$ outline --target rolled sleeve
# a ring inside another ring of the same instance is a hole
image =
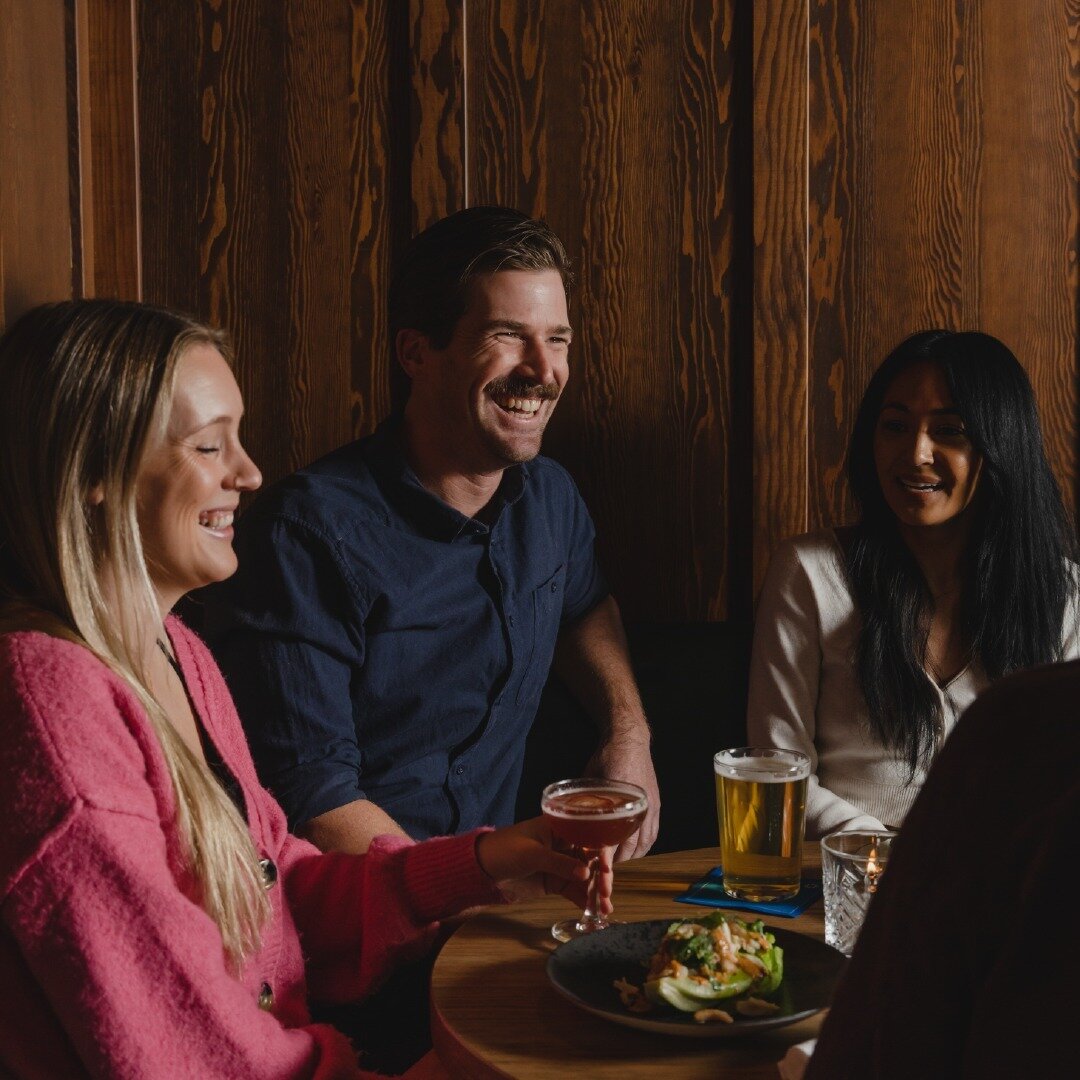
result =
[[[367,601],[330,539],[302,523],[279,519],[245,521],[238,545],[241,571],[208,600],[208,637],[235,700],[261,779],[283,806],[292,829],[332,809],[366,797],[362,782],[362,758],[351,694],[354,672],[365,660],[364,623]]]

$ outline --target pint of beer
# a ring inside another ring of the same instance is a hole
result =
[[[807,790],[810,767],[809,758],[801,752],[768,748],[743,747],[724,750],[714,755],[714,763],[724,891],[734,898],[759,902],[792,898],[799,892]]]

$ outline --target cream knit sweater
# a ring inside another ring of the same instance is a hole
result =
[[[926,776],[921,769],[909,783],[906,765],[894,759],[870,732],[865,701],[857,680],[854,661],[859,621],[846,576],[844,557],[832,530],[798,536],[783,543],[773,555],[758,605],[749,685],[748,736],[750,743],[800,750],[810,756],[812,769],[807,806],[807,838],[818,838],[838,828],[876,828],[901,825]],[[989,683],[979,666],[973,662],[940,689],[942,721],[937,732],[938,750],[963,711]],[[1067,610],[1063,629],[1064,659],[1080,657],[1080,610],[1075,595]]]

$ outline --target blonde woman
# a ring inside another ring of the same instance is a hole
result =
[[[4,830],[0,850],[0,1073],[17,1076],[355,1077],[362,1074],[352,1045],[332,1028],[310,1023],[306,992],[331,1002],[360,998],[396,963],[429,945],[439,919],[502,896],[495,882],[513,880],[516,894],[549,886],[583,904],[585,868],[552,849],[542,821],[415,844],[398,838],[378,838],[367,856],[327,855],[289,834],[282,811],[259,785],[226,687],[206,648],[170,611],[185,592],[233,573],[232,520],[241,492],[257,488],[262,478],[237,438],[243,404],[218,333],[165,310],[110,301],[77,301],[36,308],[0,338],[0,802]],[[611,868],[604,866],[601,903],[607,909]],[[430,1057],[417,1068],[426,1076],[439,1074]]]

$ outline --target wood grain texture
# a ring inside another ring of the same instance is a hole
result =
[[[140,5],[140,115],[145,131],[143,147],[148,297],[181,307],[230,330],[237,351],[236,371],[247,405],[245,441],[269,482],[373,428],[389,407],[386,290],[392,258],[409,233],[408,132],[398,121],[408,110],[406,8],[388,0],[278,0],[263,3],[190,0],[169,13],[154,5]]]
[[[790,1045],[816,1036],[824,1014],[750,1038],[676,1039],[620,1027],[592,1016],[559,996],[546,977],[545,960],[556,945],[550,935],[551,923],[571,913],[564,899],[552,897],[485,911],[470,918],[445,944],[435,964],[431,984],[433,1042],[438,1054],[454,1078],[514,1077],[523,1080],[544,1080],[557,1075],[617,1080],[640,1078],[776,1078],[776,1065]],[[624,921],[686,918],[701,910],[674,902],[676,896],[720,861],[718,848],[653,856],[617,865],[613,898],[617,916]],[[819,901],[796,919],[765,918],[766,922],[821,940],[824,935],[823,907]],[[803,861],[808,876],[820,876],[820,845],[807,843]]]
[[[287,367],[287,406],[291,432],[287,468],[292,471],[350,440],[352,427],[346,405],[350,400],[351,232],[355,196],[350,168],[354,94],[352,74],[352,11],[342,0],[291,0],[285,5],[284,93],[285,149],[284,174],[289,232],[287,291],[283,299],[288,306]]]
[[[549,220],[577,264],[571,380],[544,447],[573,472],[595,516],[602,559],[629,619],[652,622],[710,620],[745,612],[773,548],[784,536],[851,515],[841,466],[852,419],[870,371],[902,336],[929,325],[980,326],[1009,342],[1033,375],[1053,465],[1072,497],[1076,491],[1078,230],[1080,215],[1080,0],[899,0],[886,4],[844,0],[351,0],[179,0],[174,5],[137,4],[143,259],[146,297],[186,308],[233,330],[248,411],[246,437],[269,481],[374,425],[389,409],[386,291],[395,255],[419,227],[467,203],[505,203]],[[49,170],[36,168],[30,211],[13,225],[0,213],[0,242],[6,255],[4,287],[61,251],[70,278],[66,217],[33,208],[49,193]]]
[[[354,1],[352,5],[352,43],[350,67],[352,119],[349,130],[349,170],[352,186],[352,209],[349,231],[351,250],[351,391],[349,420],[353,437],[369,433],[391,408],[391,366],[397,367],[392,357],[387,312],[389,278],[397,254],[411,236],[414,217],[410,180],[411,143],[409,118],[413,109],[409,73],[409,5],[393,0]]]
[[[75,0],[85,11],[78,24],[87,30],[77,49],[86,95],[80,98],[79,115],[83,157],[81,171],[89,196],[82,199],[83,292],[87,295],[136,300],[142,299],[138,130],[137,125],[134,0]]]
[[[979,326],[1009,344],[1031,375],[1041,413],[1050,462],[1074,511],[1078,505],[1077,414],[1078,288],[1077,241],[1080,228],[1080,4],[1075,0],[1034,0],[1026,6],[984,2],[982,14],[982,144],[979,161],[983,177],[979,188]]]
[[[0,0],[0,325],[7,325],[35,303],[71,297],[73,289],[69,140],[67,38],[71,23],[62,0],[29,4],[21,0]]]
[[[290,317],[289,289],[290,255],[285,100],[286,42],[284,4],[224,3],[219,0],[203,0],[196,9],[198,44],[197,65],[200,112],[197,206],[199,269],[199,315],[231,331],[237,352],[237,375],[247,408],[245,430],[249,448],[266,476],[274,479],[290,468],[293,425],[288,405],[293,398],[289,367]],[[149,69],[153,58],[143,57],[143,70]]]
[[[877,6],[842,0],[813,4],[810,32],[810,134],[809,143],[811,384],[809,518],[813,527],[843,522],[854,513],[842,475],[846,442],[868,377],[892,347],[911,332],[932,327],[986,330],[1012,347],[1034,380],[1052,463],[1073,504],[1076,472],[1076,237],[1078,220],[1077,5],[1044,0],[1019,5],[997,0],[927,6],[914,1]]]
[[[808,0],[767,0],[755,5],[753,90],[754,166],[754,331],[753,335],[754,403],[753,471],[754,504],[753,577],[757,591],[772,550],[785,537],[805,530],[807,518],[807,479],[809,467],[807,444],[808,385],[807,306],[807,58]]]
[[[199,8],[196,3],[176,4],[140,3],[137,8],[138,100],[142,254],[144,298],[149,302],[171,306],[206,317],[200,309],[199,206],[199,174],[202,118],[199,72]]]
[[[409,0],[409,51],[411,78],[411,163],[412,233],[419,232],[441,218],[467,206],[465,83],[465,0]]]
[[[578,284],[571,317],[576,327],[569,386],[545,442],[545,451],[569,466],[596,520],[601,555],[618,597],[630,619],[720,618],[727,612],[726,515],[728,420],[730,413],[730,280],[732,215],[730,161],[731,5],[699,2],[622,4],[609,0],[580,4],[556,0],[527,5],[487,0],[467,5],[468,166],[470,203],[505,203],[546,219],[562,237],[576,264]]]

